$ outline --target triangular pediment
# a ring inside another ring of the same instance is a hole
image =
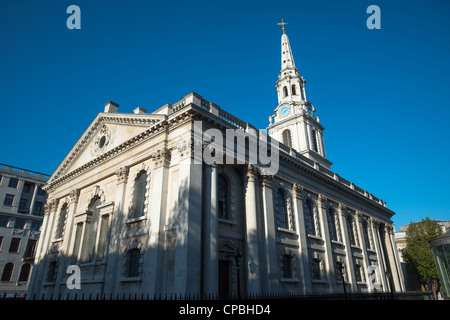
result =
[[[165,115],[145,114],[120,114],[100,113],[90,125],[58,167],[48,181],[48,184],[61,177],[77,169],[119,146],[147,130],[165,119]]]

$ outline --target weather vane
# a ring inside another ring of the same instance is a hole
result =
[[[284,25],[288,24],[289,23],[284,23],[283,18],[281,23],[277,23],[278,25],[282,25],[282,29],[284,35],[285,33],[285,29]]]

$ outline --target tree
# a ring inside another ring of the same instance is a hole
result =
[[[430,246],[428,241],[435,238],[442,236],[442,228],[437,222],[427,217],[420,222],[415,223],[411,222],[406,232],[406,246],[402,252],[406,265],[409,274],[415,276],[419,281],[427,290],[431,289],[436,299],[436,293],[439,286],[439,279],[437,271]]]

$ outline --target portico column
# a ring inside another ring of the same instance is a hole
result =
[[[378,232],[379,224],[378,220],[377,222],[372,216],[370,219],[370,230],[372,233],[373,242],[375,247],[375,250],[377,254],[377,259],[378,263],[379,273],[381,283],[381,287],[382,291],[386,291],[387,286],[386,283],[386,278],[385,276],[386,272],[384,268],[384,257],[382,249],[380,246],[380,236]]]
[[[300,277],[303,281],[303,293],[311,292],[312,288],[311,286],[312,284],[311,278],[309,253],[307,243],[307,234],[305,225],[305,221],[303,207],[303,187],[298,184],[294,184],[294,206],[297,218],[297,225],[299,229],[300,252],[299,253],[301,263],[300,268]]]
[[[218,171],[216,164],[206,164],[205,169],[205,182],[204,215],[203,245],[203,256],[202,289],[204,294],[218,294],[218,215],[218,202],[217,193]]]
[[[115,171],[116,179],[116,194],[114,200],[115,205],[111,221],[111,235],[119,235],[121,228],[120,223],[125,215],[124,212],[125,194],[129,173],[129,167],[123,166]],[[105,288],[104,290],[105,294],[116,294],[116,288],[121,271],[122,272],[118,265],[119,251],[119,237],[110,237],[108,248],[109,255],[107,256],[106,279],[109,279],[105,283]]]
[[[395,260],[396,268],[398,277],[399,287],[399,291],[401,292],[405,292],[405,283],[403,273],[399,259],[399,257],[397,247],[394,238],[394,230],[395,230],[394,226],[392,226],[389,233],[390,237],[390,240]]]
[[[392,239],[393,230],[392,226],[388,225],[385,225],[385,241],[388,254],[391,272],[391,276],[393,281],[394,289],[393,291],[400,292],[402,291],[400,283],[400,279],[399,268],[397,262],[396,255],[394,250],[395,250]]]
[[[64,230],[63,236],[63,240],[61,244],[60,249],[58,268],[56,283],[61,283],[62,279],[63,279],[69,275],[66,272],[68,267],[71,263],[71,258],[69,253],[71,246],[72,233],[74,232],[74,227],[73,222],[80,194],[80,190],[76,189],[72,189],[69,194],[69,200],[66,214]],[[55,290],[54,293],[57,297],[60,293],[61,286],[55,286]],[[58,213],[55,217],[59,217]],[[60,217],[60,219],[64,219],[64,217]]]
[[[245,232],[246,244],[246,254],[245,254],[247,273],[247,293],[259,293],[261,289],[260,273],[261,266],[259,254],[259,245],[258,228],[256,199],[256,185],[258,170],[250,164],[247,169],[246,176],[247,183],[245,197],[246,234]]]
[[[168,189],[169,169],[171,158],[171,153],[165,146],[152,154],[152,163],[153,167],[151,173],[151,181],[150,189],[154,191],[149,194],[147,208],[148,206],[148,216],[150,220],[150,235],[147,240],[147,251],[145,254],[143,264],[150,268],[144,271],[146,278],[142,283],[143,287],[147,287],[148,294],[157,294],[162,292],[163,282],[163,277],[157,275],[162,275],[165,267],[163,263],[164,259],[164,241],[165,237],[164,226],[166,222],[166,209]]]
[[[264,251],[263,255],[265,258],[265,272],[267,276],[262,278],[262,292],[272,292],[277,288],[278,284],[277,252],[276,251],[276,237],[274,211],[273,197],[272,190],[273,176],[266,175],[262,175],[263,200],[264,216]]]

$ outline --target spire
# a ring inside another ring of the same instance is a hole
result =
[[[295,65],[291,48],[288,37],[284,32],[281,38],[281,57],[282,61],[281,68],[282,71],[286,69],[291,69],[296,70]]]

